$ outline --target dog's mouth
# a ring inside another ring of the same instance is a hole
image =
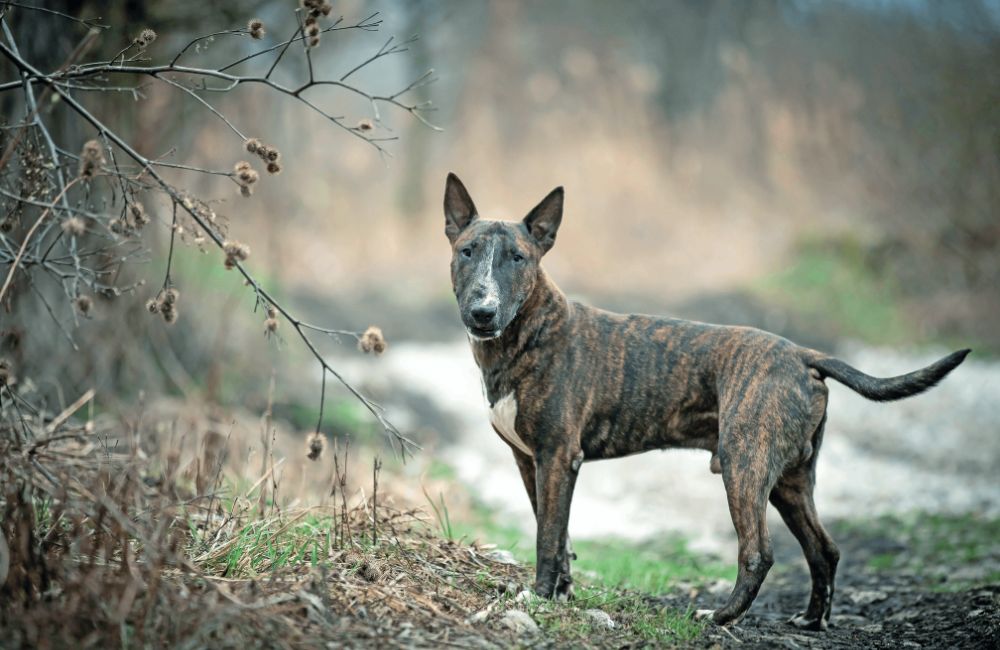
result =
[[[500,336],[502,332],[500,329],[483,329],[476,327],[467,327],[467,332],[473,340],[480,341],[492,340]]]

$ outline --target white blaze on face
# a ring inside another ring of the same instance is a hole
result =
[[[485,290],[485,294],[481,304],[485,307],[490,306],[495,308],[499,307],[499,287],[494,277],[493,272],[494,260],[497,243],[496,238],[492,239],[487,253],[477,268],[476,273],[476,278],[477,286]]]
[[[533,456],[533,452],[520,437],[516,431],[515,424],[517,413],[517,403],[514,391],[512,391],[493,405],[490,409],[490,422],[505,440],[521,451],[529,456]]]

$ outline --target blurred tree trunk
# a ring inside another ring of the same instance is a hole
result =
[[[403,180],[397,193],[397,202],[402,212],[412,219],[420,218],[426,214],[426,200],[424,182],[427,173],[428,161],[431,152],[430,139],[435,133],[418,121],[412,120],[408,124],[406,138],[407,145],[404,151],[405,161],[402,167]],[[410,46],[409,68],[408,72],[410,79],[416,79],[432,67],[428,41],[425,37],[435,9],[422,2],[412,2],[407,4],[407,21],[406,34],[414,34],[422,36]],[[425,86],[415,90],[416,103],[429,100],[429,88]]]

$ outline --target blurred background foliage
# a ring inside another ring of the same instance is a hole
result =
[[[1000,28],[1000,5],[990,0],[939,3],[905,0],[604,2],[599,0],[338,2],[336,12],[355,17],[382,11],[381,34],[330,34],[314,54],[316,69],[338,76],[377,49],[387,36],[421,35],[405,55],[383,60],[357,74],[357,84],[390,92],[432,67],[440,81],[418,91],[437,105],[437,133],[402,112],[382,111],[379,131],[397,137],[387,158],[286,99],[246,87],[219,98],[218,107],[246,132],[274,143],[284,152],[285,172],[245,200],[225,181],[194,175],[189,188],[230,218],[230,232],[253,248],[251,267],[278,296],[290,297],[310,321],[354,330],[379,323],[390,341],[458,339],[462,334],[451,296],[440,202],[445,174],[454,170],[467,183],[484,217],[519,219],[554,185],[566,186],[567,206],[558,245],[545,261],[551,274],[570,294],[610,308],[761,326],[828,350],[847,339],[898,345],[960,342],[989,351],[1000,351]],[[106,395],[130,399],[140,390],[179,392],[264,409],[273,369],[281,367],[278,395],[314,391],[315,378],[296,371],[298,346],[279,337],[267,342],[250,295],[217,255],[182,246],[174,262],[184,311],[173,328],[143,312],[144,294],[101,302],[80,328],[81,349],[74,352],[31,294],[22,292],[3,314],[4,354],[14,358],[22,374],[72,393],[96,382]],[[172,87],[151,84],[139,99],[95,93],[86,104],[120,128],[146,156],[171,152],[178,162],[227,169],[244,156],[239,141],[199,105]],[[45,4],[78,16],[101,16],[109,25],[93,55],[110,56],[145,26],[161,34],[148,54],[163,60],[197,34],[239,26],[257,14],[274,36],[292,31],[289,2],[129,2],[50,2]],[[27,56],[43,68],[57,68],[84,34],[49,16],[14,11],[17,32],[52,35],[24,41]],[[219,40],[191,52],[190,62],[208,67],[255,45],[247,39]],[[356,97],[328,88],[316,95],[351,121],[372,118],[371,107]],[[129,271],[154,286],[162,276],[167,228],[158,228],[148,262]],[[57,136],[72,151],[93,135],[67,126]],[[349,408],[329,414],[357,427],[358,414]],[[284,406],[295,422],[314,417]],[[335,353],[351,346],[330,341],[324,349]]]

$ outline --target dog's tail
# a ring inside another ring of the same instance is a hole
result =
[[[804,359],[808,366],[818,371],[823,378],[830,377],[845,385],[866,398],[877,401],[892,401],[912,396],[921,393],[934,386],[962,362],[971,350],[963,349],[952,353],[928,366],[910,373],[890,378],[877,378],[864,373],[842,361],[810,350]]]

